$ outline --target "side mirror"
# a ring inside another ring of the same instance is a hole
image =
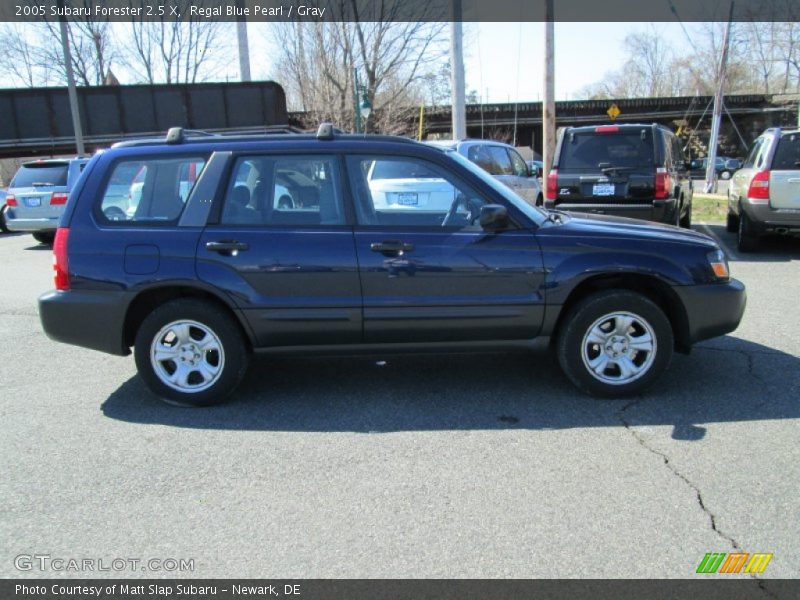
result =
[[[508,214],[505,206],[494,204],[489,204],[481,207],[480,214],[480,225],[482,229],[489,231],[498,231],[508,227]]]

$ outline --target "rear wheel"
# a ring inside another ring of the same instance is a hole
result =
[[[591,395],[609,398],[623,397],[643,391],[666,370],[672,358],[674,339],[670,322],[660,308],[647,298],[637,293],[623,290],[611,290],[591,295],[574,306],[566,316],[557,340],[557,355],[562,369],[575,386]]]
[[[33,238],[39,242],[43,244],[53,244],[55,237],[55,232],[47,231],[41,231],[32,233]]]
[[[160,306],[147,316],[139,328],[135,342],[135,359],[139,374],[151,390],[168,403],[184,406],[208,406],[222,402],[235,390],[246,372],[249,356],[241,330],[233,318],[222,309],[211,303],[194,299],[179,299]]]
[[[689,229],[691,228],[692,218],[692,207],[690,203],[686,208],[686,212],[680,219],[680,227],[684,228]]]
[[[737,233],[739,226],[739,216],[728,210],[726,221],[726,230],[731,233]]]
[[[6,208],[4,205],[0,211],[0,232],[6,233],[10,232],[9,231],[6,225],[5,218],[5,214]]]
[[[754,230],[752,222],[745,212],[741,210],[740,211],[737,236],[737,247],[740,252],[752,252],[758,249],[758,237]]]

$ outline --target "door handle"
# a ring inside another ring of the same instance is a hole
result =
[[[400,241],[391,240],[389,241],[370,243],[370,249],[374,252],[378,252],[385,255],[399,255],[406,252],[410,252],[414,250],[414,244],[404,243]]]
[[[214,241],[206,243],[206,249],[210,251],[217,252],[221,254],[235,256],[240,251],[245,251],[249,249],[249,244],[244,242],[232,241]]]

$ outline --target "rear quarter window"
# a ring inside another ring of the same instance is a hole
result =
[[[800,134],[792,133],[781,137],[776,150],[772,165],[772,170],[800,170]]]
[[[10,187],[14,188],[31,187],[62,186],[66,186],[68,173],[68,162],[55,164],[51,163],[36,164],[36,163],[22,165],[18,170],[11,182]]]
[[[99,220],[108,224],[133,222],[155,224],[171,224],[176,222],[182,213],[187,200],[206,163],[206,157],[183,157],[127,159],[118,161],[113,167],[95,209],[95,213]]]
[[[652,133],[647,129],[641,130],[610,132],[566,132],[562,145],[562,151],[559,163],[559,170],[577,170],[596,171],[605,167],[642,167],[654,165],[654,151]]]

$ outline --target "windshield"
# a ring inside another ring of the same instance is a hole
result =
[[[454,150],[447,151],[447,155],[455,160],[474,174],[500,194],[510,203],[531,219],[539,226],[547,219],[547,212],[541,208],[532,206],[506,186],[482,169]]]
[[[68,163],[33,163],[21,165],[9,186],[15,188],[41,186],[66,186],[67,182]]]

